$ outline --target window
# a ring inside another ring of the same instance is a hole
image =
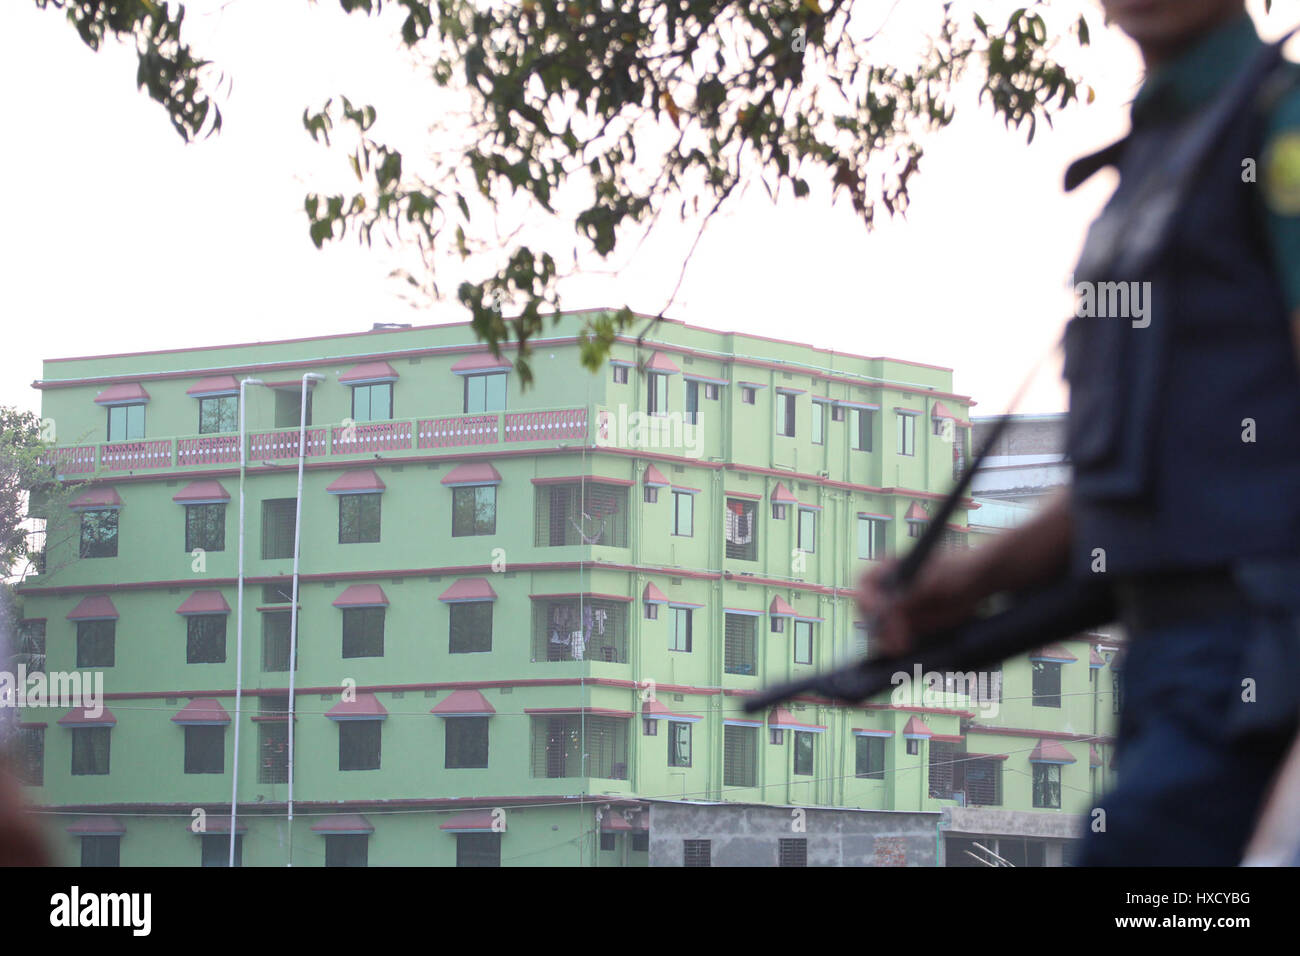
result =
[[[643,718],[643,736],[657,736],[658,732],[658,719],[650,718]]]
[[[835,422],[843,422],[845,419],[845,406],[836,404],[832,406],[831,415],[831,420]]]
[[[339,771],[380,770],[382,720],[343,720],[337,722],[339,730]]]
[[[659,487],[650,486],[644,487],[644,502],[652,504],[657,503]]]
[[[700,384],[696,381],[686,381],[685,386],[685,402],[684,423],[689,424],[697,424],[699,419],[699,400]]]
[[[488,724],[489,718],[481,716],[464,716],[445,718],[445,768],[450,769],[488,768]]]
[[[81,867],[120,867],[120,835],[115,835],[81,836]]]
[[[289,660],[292,620],[290,611],[263,612],[262,671],[267,672],[287,672],[289,668]],[[295,659],[295,670],[298,663]]]
[[[352,386],[351,418],[356,422],[386,421],[393,419],[393,384],[388,382]]]
[[[449,653],[469,653],[490,652],[492,648],[492,602],[449,603],[450,634],[449,639]]]
[[[757,524],[756,519],[757,503],[743,499],[729,498],[725,502],[724,522],[725,556],[729,558],[753,561],[757,561]]]
[[[923,521],[907,520],[908,534],[908,538],[918,538],[922,537],[929,523],[928,521]]]
[[[358,608],[344,608],[342,612],[342,658],[382,657],[384,653],[384,630],[386,611],[385,607],[362,607]]]
[[[812,664],[813,655],[813,622],[796,620],[794,624],[794,663]]]
[[[725,725],[724,730],[724,786],[751,787],[756,784],[757,728]]]
[[[623,548],[628,546],[628,491],[626,487],[589,481],[580,483],[537,486],[535,501],[535,545],[539,547],[578,545],[598,545]]]
[[[724,626],[724,669],[727,673],[736,674],[752,675],[756,673],[756,617],[746,615],[726,614]]]
[[[496,533],[497,488],[491,484],[486,486],[458,487],[452,488],[452,536],[492,535]]]
[[[380,541],[381,511],[381,494],[371,494],[339,495],[339,544],[364,543],[374,543]]]
[[[756,404],[756,388],[742,386],[741,391],[741,399],[742,403],[752,405]]]
[[[186,617],[187,629],[187,664],[213,663],[224,663],[226,659],[226,635],[227,615],[191,615]]]
[[[600,834],[600,850],[603,852],[614,852],[617,848],[617,834],[612,832],[602,831]]]
[[[770,728],[770,744],[773,745],[780,746],[784,744],[784,728]]]
[[[107,441],[119,441],[141,439],[145,437],[145,403],[113,406],[107,408]]]
[[[20,726],[17,731],[16,747],[15,752],[18,765],[17,769],[21,783],[30,786],[43,786],[44,744],[45,727],[24,727]]]
[[[858,778],[884,780],[885,737],[856,736],[856,745],[855,774]]]
[[[506,409],[506,383],[507,373],[503,372],[464,376],[464,410],[466,414],[482,413],[500,411]]]
[[[46,622],[42,620],[25,620],[20,623],[16,660],[26,664],[29,673],[44,673],[46,668]]]
[[[813,401],[811,404],[811,422],[812,442],[815,444],[824,444],[824,417],[825,407],[823,403],[819,401]]]
[[[783,503],[772,503],[772,517],[776,520],[785,520],[788,516],[788,505]]]
[[[1061,704],[1061,666],[1060,662],[1040,661],[1032,661],[1032,706],[1060,708]]]
[[[897,417],[898,423],[897,454],[905,456],[913,456],[915,452],[915,415],[899,413]]]
[[[656,373],[652,372],[647,374],[647,410],[650,415],[666,415],[668,411],[667,395],[668,391],[668,375],[664,373]]]
[[[1001,785],[1002,761],[994,758],[975,758],[969,757],[956,768],[963,771],[964,779],[961,783],[966,795],[967,806],[1001,806]]]
[[[785,618],[782,616],[773,616],[771,619],[771,626],[770,628],[772,633],[785,633]]]
[[[798,775],[809,776],[813,775],[814,769],[815,733],[795,730],[794,735],[794,774]]]
[[[703,392],[705,400],[718,400],[720,393],[720,385],[717,383],[703,383]]]
[[[683,840],[683,865],[687,867],[711,867],[711,840]]]
[[[201,839],[201,867],[225,867],[229,865],[229,857],[230,840],[228,834],[202,834]],[[234,865],[242,868],[242,834],[236,834],[235,839]]]
[[[1057,764],[1040,764],[1033,764],[1033,808],[1042,808],[1059,809],[1061,805],[1061,766]]]
[[[185,551],[189,553],[196,549],[213,552],[224,551],[224,542],[226,511],[226,505],[217,503],[206,504],[186,505],[185,530]]]
[[[798,542],[797,546],[799,550],[811,553],[815,552],[816,511],[802,508],[799,511]]]
[[[669,650],[689,652],[692,650],[692,609],[675,607],[670,609],[670,625]]]
[[[325,836],[326,844],[325,867],[368,867],[368,834],[329,834]]]
[[[657,603],[649,602],[645,602],[645,619],[652,620],[658,619],[658,613],[659,607]]]
[[[536,600],[534,606],[532,661],[570,661],[593,660],[612,663],[628,663],[628,604],[600,599],[584,599]]]
[[[267,605],[276,604],[289,604],[293,603],[292,583],[287,584],[278,584],[264,585],[262,603]]]
[[[72,751],[71,774],[76,775],[108,775],[110,766],[110,727],[72,727]]]
[[[670,721],[668,725],[669,730],[668,739],[668,766],[673,767],[691,767],[691,735],[692,725],[686,722],[678,721]]]
[[[300,388],[295,387],[291,389],[276,389],[275,400],[274,427],[278,429],[287,428],[299,428],[302,421],[301,396]],[[312,426],[312,393],[309,389],[306,396],[306,414],[305,423],[308,428]]]
[[[878,560],[884,557],[884,533],[885,529],[884,522],[878,519],[858,516],[858,533],[857,558],[864,560]]]
[[[80,534],[80,558],[93,558],[116,557],[118,553],[118,511],[113,509],[82,511]]]
[[[648,832],[640,831],[631,834],[631,852],[648,852],[649,848],[649,836]]]
[[[906,751],[908,755],[919,755],[920,751],[920,742],[919,738],[911,738],[906,740]]]
[[[457,843],[456,867],[501,867],[501,833],[497,832],[456,833]]]
[[[785,392],[777,392],[777,434],[783,436],[794,437],[796,433],[795,416],[796,403],[794,394]]]
[[[112,620],[77,621],[77,667],[82,668],[115,666],[115,634],[116,622]]]
[[[566,715],[550,717],[533,717],[531,725],[531,775],[536,778],[562,778],[583,776],[585,759],[585,775],[596,778],[626,780],[628,775],[628,721],[623,718],[592,716]]]
[[[872,448],[872,437],[873,411],[866,409],[853,409],[853,422],[851,428],[851,448],[854,450],[870,452]]]
[[[203,398],[199,399],[199,422],[198,433],[203,434],[234,432],[238,430],[238,408],[239,400],[237,395]]]
[[[287,718],[272,722],[259,722],[258,727],[258,783],[273,784],[286,783],[288,779],[288,727]],[[282,703],[287,710],[287,697]]]
[[[626,384],[629,380],[629,371],[628,366],[622,365],[612,365],[613,383]]]
[[[296,512],[296,500],[292,498],[264,500],[262,510],[262,559],[293,558]]]
[[[778,865],[782,867],[807,867],[807,837],[799,838],[783,838],[779,839],[778,856]]]
[[[224,772],[224,726],[184,726],[185,736],[184,771],[187,774],[205,773],[220,774]]]
[[[674,523],[673,534],[679,536],[693,536],[693,495],[688,493],[674,491],[673,495],[674,509]]]

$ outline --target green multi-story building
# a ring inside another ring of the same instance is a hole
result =
[[[29,798],[41,810],[60,861],[70,864],[225,864],[233,798],[241,865],[599,865],[824,861],[837,814],[877,840],[845,862],[938,862],[952,839],[996,835],[1005,858],[1052,863],[1106,781],[1112,697],[1092,638],[1057,643],[972,683],[951,674],[924,693],[904,680],[893,696],[852,708],[809,697],[759,716],[742,711],[747,693],[862,654],[869,639],[855,624],[853,587],[870,563],[906,548],[969,457],[969,398],[952,393],[951,370],[662,321],[643,342],[620,337],[602,373],[579,372],[576,316],[565,317],[535,348],[536,388],[521,390],[508,355],[494,359],[465,325],[402,328],[265,343],[50,360],[36,386],[59,446],[50,457],[60,475],[81,483],[70,516],[42,516],[73,531],[50,536],[42,571],[20,587],[29,668],[57,680],[102,678],[103,700],[22,709]],[[789,833],[750,827],[748,841],[726,843],[736,816],[755,808],[823,808]],[[949,528],[948,546],[967,547],[969,501]]]

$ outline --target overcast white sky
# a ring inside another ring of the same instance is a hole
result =
[[[377,321],[428,323],[463,319],[454,301],[415,310],[399,296],[390,255],[344,243],[319,253],[307,238],[302,196],[336,178],[345,161],[313,145],[301,127],[302,111],[341,91],[381,107],[381,119],[420,126],[434,120],[433,84],[414,77],[392,40],[391,25],[343,15],[331,0],[312,6],[302,0],[202,0],[189,5],[192,43],[233,79],[221,135],[185,147],[160,108],[134,89],[135,58],[122,47],[89,52],[57,11],[38,11],[30,0],[0,5],[0,89],[6,90],[0,168],[4,205],[0,245],[0,305],[7,345],[0,353],[0,403],[37,409],[40,396],[29,387],[47,357],[181,347],[364,330]],[[1070,300],[1064,288],[1086,228],[1112,185],[1099,179],[1069,198],[1059,186],[1067,162],[1123,134],[1128,103],[1141,77],[1136,51],[1117,33],[1098,31],[1082,65],[1097,100],[1060,117],[1054,130],[1042,126],[1032,146],[974,109],[929,142],[907,221],[885,222],[869,235],[844,202],[792,201],[773,206],[764,189],[754,189],[711,223],[669,316],[707,326],[797,339],[841,350],[909,359],[955,368],[956,389],[976,397],[983,415],[1001,411],[1024,373],[1058,338]],[[617,276],[589,275],[564,286],[565,307],[629,304],[640,312],[657,313],[670,294],[695,228],[666,222]],[[1063,410],[1058,362],[1044,369],[1020,411]],[[1297,14],[1284,2],[1260,26],[1266,36],[1279,35]]]

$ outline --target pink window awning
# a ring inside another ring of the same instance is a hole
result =
[[[650,581],[643,590],[643,602],[653,604],[665,604],[669,603],[667,595],[654,584]]]
[[[389,602],[381,586],[377,584],[359,584],[349,586],[332,602],[332,606],[340,608],[383,607],[388,606]]]
[[[91,595],[82,599],[67,615],[67,619],[71,621],[116,620],[119,616],[113,603],[108,595]]]
[[[645,370],[651,372],[670,374],[679,374],[681,370],[668,356],[660,352],[655,352],[646,363]]]
[[[778,504],[798,504],[798,500],[783,483],[778,482],[773,490],[771,494],[771,502]]]
[[[1053,739],[1045,738],[1039,740],[1038,744],[1031,753],[1029,759],[1031,763],[1067,764],[1076,762],[1075,758],[1068,751],[1063,744]]]
[[[460,375],[510,370],[512,366],[509,360],[503,357],[495,357],[489,352],[477,352],[457,360],[451,367],[452,373]]]
[[[929,522],[930,516],[920,504],[914,501],[911,504],[905,516],[905,521]]]
[[[498,598],[487,578],[478,578],[463,578],[455,582],[439,596],[439,600],[445,603],[460,603],[494,601]]]
[[[643,484],[650,487],[667,487],[670,483],[660,470],[652,464],[649,464],[643,476]]]
[[[374,833],[374,826],[361,814],[338,814],[324,817],[311,826],[311,830],[316,833],[327,835],[365,834]]]
[[[504,814],[491,809],[465,811],[452,816],[444,823],[440,824],[439,829],[448,832],[505,832],[506,826],[506,818]]]
[[[1077,662],[1078,658],[1063,647],[1060,643],[1053,643],[1032,651],[1028,656],[1030,661],[1039,661],[1063,663]]]
[[[909,718],[903,729],[903,736],[906,738],[929,738],[934,736],[933,731],[919,718],[914,716]]]
[[[450,487],[496,485],[501,483],[501,477],[498,471],[490,464],[486,462],[463,463],[451,469],[441,480],[442,485]]]
[[[197,698],[192,700],[171,718],[172,722],[182,726],[197,726],[228,725],[231,721],[229,714],[218,700],[211,698]]]
[[[189,483],[179,492],[173,496],[173,501],[179,503],[187,505],[196,504],[225,504],[231,500],[230,494],[218,480],[197,480]]]
[[[208,377],[201,379],[187,390],[187,394],[196,398],[216,397],[233,395],[237,395],[239,391],[239,384],[235,377],[230,375]]]
[[[797,613],[792,605],[779,596],[775,596],[769,607],[769,615],[775,617],[798,617]]]
[[[446,717],[457,716],[491,716],[496,714],[495,710],[480,691],[471,689],[461,689],[452,692],[446,699],[434,706],[430,712],[435,715]]]
[[[395,369],[386,361],[379,361],[359,364],[353,367],[339,376],[339,383],[346,385],[352,385],[371,384],[396,381],[399,376]]]
[[[122,835],[126,833],[126,826],[119,818],[112,816],[87,816],[79,819],[66,828],[67,833],[77,836],[103,836]]]
[[[359,469],[346,472],[327,486],[326,491],[331,494],[368,494],[381,493],[386,490],[386,485],[373,469]]]
[[[785,729],[808,732],[821,733],[827,730],[826,726],[807,723],[797,720],[788,709],[777,707],[769,714],[768,724],[771,729]]]
[[[351,720],[383,720],[387,718],[388,714],[387,710],[373,693],[358,693],[353,701],[341,701],[324,714],[328,718],[336,721]]]
[[[230,607],[219,590],[199,590],[194,592],[177,608],[176,613],[184,616],[205,615],[222,615],[230,613]]]
[[[102,707],[98,714],[89,712],[88,708],[82,706],[73,708],[57,721],[59,725],[65,727],[110,727],[116,724],[115,717],[107,707]]]
[[[672,722],[694,723],[701,721],[701,715],[684,713],[671,711],[656,699],[646,701],[642,706],[642,718],[650,720],[666,720]]]
[[[121,508],[122,500],[113,487],[102,487],[91,489],[77,496],[68,506],[71,510],[78,511],[112,509]]]
[[[149,394],[139,383],[124,383],[110,386],[96,395],[93,403],[103,406],[146,403],[151,399]]]

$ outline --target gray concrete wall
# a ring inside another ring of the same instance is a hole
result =
[[[937,828],[941,820],[940,812],[902,812],[782,807],[742,804],[704,804],[654,801],[650,808],[649,866],[683,866],[684,840],[711,840],[711,866],[777,866],[780,838],[807,838],[807,866],[940,866],[942,853],[938,846]]]

